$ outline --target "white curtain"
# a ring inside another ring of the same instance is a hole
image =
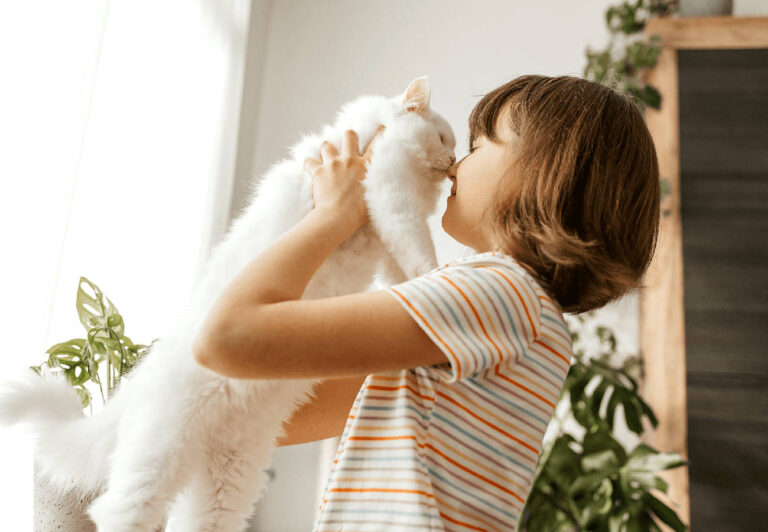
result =
[[[185,300],[210,249],[226,230],[234,171],[250,4],[248,0],[72,0],[65,2],[7,2],[0,4],[0,240],[2,252],[0,290],[2,297],[0,375],[9,376],[27,366],[43,362],[49,345],[86,334],[74,311],[78,277],[85,276],[100,287],[124,316],[127,336],[142,344],[163,336]],[[25,435],[19,429],[0,429],[0,510],[5,530],[30,530],[32,511],[32,458]],[[94,412],[101,406],[97,389]]]

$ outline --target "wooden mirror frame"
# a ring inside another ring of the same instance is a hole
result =
[[[662,36],[661,50],[656,67],[648,70],[642,80],[657,88],[662,96],[661,109],[646,108],[645,118],[656,147],[661,177],[667,179],[670,188],[661,205],[662,214],[658,244],[653,260],[644,278],[645,287],[640,293],[639,326],[644,375],[640,388],[641,395],[653,410],[659,421],[657,429],[643,433],[643,441],[660,451],[675,452],[688,459],[687,446],[686,362],[685,355],[682,239],[680,188],[679,94],[677,52],[681,49],[743,49],[768,48],[768,17],[720,17],[702,17],[652,18],[645,24],[644,35],[646,43],[652,34]],[[660,492],[658,497],[675,510],[684,523],[690,524],[689,480],[687,467],[679,467],[658,474],[670,484],[667,496]]]

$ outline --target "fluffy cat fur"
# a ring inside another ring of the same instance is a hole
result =
[[[169,529],[181,531],[241,531],[262,494],[276,439],[284,435],[282,424],[301,405],[310,400],[317,380],[234,380],[209,371],[194,362],[191,346],[204,319],[221,291],[255,256],[313,209],[311,178],[302,168],[306,157],[321,159],[319,145],[326,138],[339,149],[345,129],[355,129],[362,149],[382,123],[387,129],[375,140],[364,186],[371,222],[357,231],[334,251],[309,282],[304,300],[361,292],[382,281],[386,286],[425,274],[438,265],[426,218],[433,212],[449,167],[454,163],[455,138],[446,120],[429,108],[430,84],[427,76],[412,81],[405,92],[393,97],[362,96],[342,106],[333,125],[326,125],[320,134],[305,135],[290,151],[292,157],[276,162],[251,189],[249,205],[239,215],[222,241],[214,247],[198,285],[190,296],[184,315],[123,380],[101,412],[87,418],[76,395],[60,373],[45,370],[42,378],[30,370],[17,379],[0,383],[0,424],[24,422],[34,438],[36,459],[52,486],[63,492],[74,482],[81,497],[95,497],[87,512],[101,532],[153,531],[167,521]]]

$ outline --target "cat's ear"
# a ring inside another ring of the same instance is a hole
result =
[[[402,106],[405,111],[416,112],[423,115],[428,110],[430,98],[431,90],[430,82],[428,76],[423,76],[413,80],[409,85],[404,93],[402,101]]]

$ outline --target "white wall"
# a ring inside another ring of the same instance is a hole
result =
[[[585,47],[602,48],[609,40],[603,11],[615,0],[538,0],[534,1],[482,0],[363,1],[359,0],[269,0],[259,3],[262,17],[256,27],[266,29],[264,48],[252,50],[255,60],[249,57],[241,125],[241,139],[232,214],[244,207],[245,182],[264,173],[273,162],[288,155],[288,148],[306,134],[331,121],[340,105],[362,94],[394,95],[402,92],[412,79],[427,74],[432,82],[432,107],[445,116],[456,132],[458,159],[467,153],[467,120],[471,109],[484,93],[519,75],[532,74],[581,76],[585,62]],[[278,450],[274,465],[278,477],[264,500],[255,526],[260,530],[310,530],[317,500],[301,500],[307,493],[306,486],[316,484],[316,468],[308,467],[316,458],[319,445],[311,444]],[[632,352],[637,350],[637,301],[629,297],[623,303],[604,310],[605,323],[616,328],[621,349]],[[430,220],[440,263],[457,256],[466,250],[441,230],[439,209]],[[304,483],[292,484],[279,482],[279,478],[304,479]],[[446,196],[450,187],[446,181]]]

